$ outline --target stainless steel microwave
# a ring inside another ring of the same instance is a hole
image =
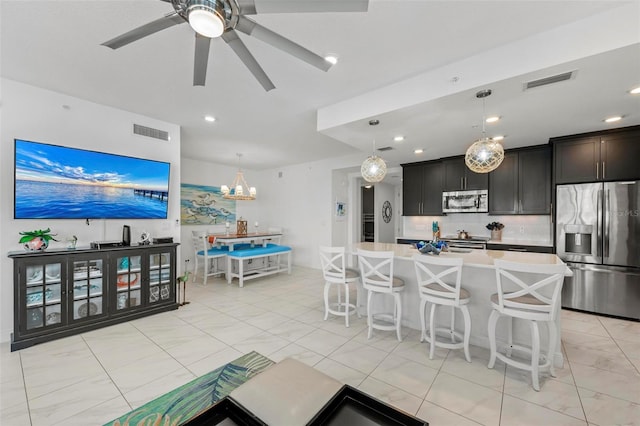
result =
[[[488,190],[471,190],[467,191],[443,192],[442,209],[443,213],[467,213],[488,212]]]

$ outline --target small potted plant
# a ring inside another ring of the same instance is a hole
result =
[[[498,241],[502,240],[501,239],[502,229],[504,228],[504,224],[503,224],[499,222],[493,222],[486,225],[486,228],[490,230],[491,232],[491,240]]]
[[[39,230],[23,232],[18,233],[23,236],[20,238],[19,243],[24,245],[25,250],[30,251],[44,251],[48,246],[50,240],[57,241],[54,237],[55,234],[51,234],[49,227],[45,230]]]

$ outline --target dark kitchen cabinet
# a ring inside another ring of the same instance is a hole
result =
[[[553,144],[554,154],[554,179],[556,184],[639,179],[640,175],[637,164],[637,160],[640,156],[640,125],[603,132],[553,138],[549,141]]]
[[[177,308],[175,289],[176,271],[176,244],[157,244],[157,245],[103,249],[51,250],[44,252],[13,252],[8,254],[14,263],[14,330],[11,343],[11,351],[21,349],[35,344],[60,338],[141,317]]]
[[[489,174],[489,214],[508,214],[539,215],[551,213],[551,149],[547,146],[505,152],[504,160],[498,168]]]
[[[488,188],[488,175],[485,173],[476,173],[468,169],[465,162],[464,157],[457,157],[455,158],[447,159],[442,161],[444,172],[444,191],[476,190]]]
[[[442,215],[442,203],[443,181],[442,164],[439,160],[434,162],[407,164],[403,165],[403,216],[420,216],[427,215],[429,216]]]

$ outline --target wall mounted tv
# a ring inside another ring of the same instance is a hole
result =
[[[15,139],[15,180],[14,219],[167,219],[170,163],[47,144]]]

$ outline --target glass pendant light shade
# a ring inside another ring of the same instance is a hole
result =
[[[478,173],[488,173],[496,169],[502,162],[504,158],[504,148],[499,142],[485,136],[485,98],[492,94],[491,89],[483,90],[476,93],[476,97],[483,100],[483,121],[482,129],[483,137],[477,140],[470,146],[466,152],[465,159],[466,166],[472,171]]]
[[[487,173],[496,169],[502,162],[504,158],[504,148],[499,142],[492,140],[494,139],[484,137],[474,142],[468,149],[465,156],[465,162],[468,168],[474,172],[479,173]]]
[[[385,176],[387,171],[387,167],[385,162],[382,158],[375,155],[371,155],[362,162],[361,169],[361,174],[364,179],[368,182],[376,183],[382,181]]]

